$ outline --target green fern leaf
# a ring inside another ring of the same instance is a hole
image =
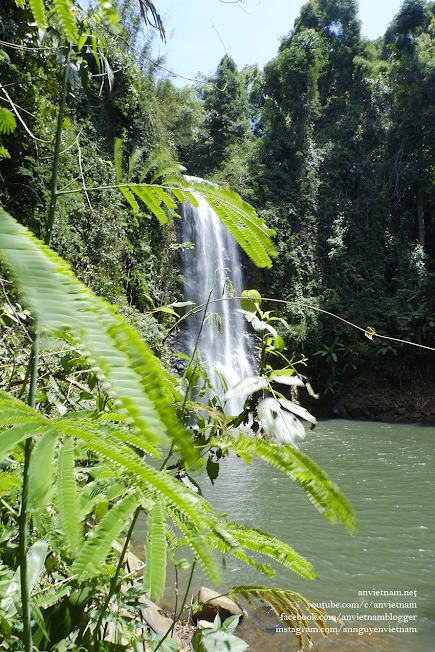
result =
[[[75,18],[71,8],[71,4],[66,0],[54,0],[54,4],[56,11],[58,17],[60,21],[66,37],[71,44],[76,43],[78,38],[78,33]]]
[[[66,438],[64,442],[59,454],[58,471],[58,505],[60,520],[65,537],[68,549],[75,555],[82,542],[83,537],[82,528],[82,523],[80,519],[80,514],[78,493],[74,470],[74,447],[72,438]]]
[[[59,436],[57,431],[53,429],[46,432],[36,445],[32,455],[31,473],[30,494],[30,506],[35,509],[44,510],[51,498],[54,474],[53,457],[54,450]]]
[[[160,186],[152,185],[152,188],[155,193],[160,197],[163,202],[168,208],[172,210],[176,210],[177,209],[177,205],[175,204],[171,198]]]
[[[225,541],[220,537],[216,536],[214,532],[209,532],[204,535],[208,546],[214,551],[219,550],[224,555],[231,555],[251,566],[270,577],[275,577],[275,572],[269,564],[260,564],[250,557],[249,557],[243,552],[234,549],[227,545]]]
[[[323,635],[326,627],[326,613],[322,610],[315,607],[306,599],[300,594],[288,590],[276,588],[270,588],[253,585],[237,586],[231,588],[230,592],[230,596],[236,599],[238,595],[244,598],[252,608],[256,608],[253,600],[256,599],[262,604],[266,605],[272,608],[280,620],[285,615],[284,627],[292,627],[295,636],[299,642],[299,649],[304,650],[307,642],[310,650],[313,648],[313,640],[311,634],[311,629],[314,621]],[[308,611],[311,617],[307,617],[302,607]]]
[[[0,460],[4,460],[13,449],[21,442],[30,437],[46,432],[50,427],[49,423],[43,426],[42,427],[36,419],[33,422],[29,421],[30,422],[5,430],[7,431],[0,432]]]
[[[156,448],[159,444],[167,444],[170,436],[187,460],[195,455],[188,432],[177,420],[171,405],[172,399],[167,379],[158,361],[136,332],[118,315],[114,314],[114,309],[96,297],[74,277],[67,264],[55,254],[30,237],[28,231],[0,209],[0,256],[28,306],[35,316],[39,316],[42,329],[53,333],[67,332],[80,344],[110,395],[118,399],[120,407],[148,442],[154,454],[159,454]]]
[[[2,107],[0,110],[0,134],[10,134],[14,132],[17,125],[15,116],[12,111],[6,108]]]
[[[34,18],[39,28],[43,29],[46,25],[46,15],[45,8],[43,0],[29,0],[29,4]]]
[[[139,210],[139,206],[133,195],[129,189],[127,187],[123,186],[119,186],[119,189],[127,200],[132,208],[134,213],[137,213]]]
[[[78,575],[80,580],[91,578],[98,574],[99,568],[104,561],[110,550],[113,542],[122,530],[126,521],[132,514],[140,503],[140,499],[137,495],[129,494],[110,509],[81,549],[72,566],[72,572]]]
[[[182,204],[186,202],[186,198],[182,192],[176,188],[169,188],[166,190],[170,190],[175,196],[179,203],[183,203]]]
[[[170,507],[169,511],[174,524],[178,526],[183,533],[188,545],[192,550],[196,558],[198,558],[205,573],[214,584],[219,584],[221,580],[221,571],[212,552],[200,530],[195,528],[192,520],[187,518],[182,511],[174,507]]]
[[[145,556],[146,564],[143,582],[144,590],[149,591],[152,599],[158,601],[163,595],[165,589],[166,569],[166,551],[167,545],[166,540],[164,512],[160,502],[156,502],[148,517],[148,535],[145,550]]]
[[[142,185],[131,185],[130,189],[135,192],[138,197],[146,204],[149,209],[157,218],[161,224],[165,224],[167,221],[167,217],[164,212],[160,207],[161,200],[159,196],[148,186]]]
[[[229,523],[227,527],[230,534],[239,542],[241,546],[268,556],[301,575],[307,579],[315,579],[317,576],[311,564],[303,557],[294,551],[291,547],[279,540],[259,530],[253,528],[249,528],[235,523]]]
[[[0,144],[0,158],[11,159],[11,156],[7,149],[5,148]]]
[[[271,238],[276,233],[266,225],[256,214],[252,206],[245,202],[235,193],[227,189],[219,188],[209,183],[192,183],[186,180],[184,183],[187,188],[192,189],[204,198],[232,234],[242,248],[258,267],[271,267],[272,263],[271,258],[278,254]]]
[[[250,452],[286,474],[302,487],[318,510],[332,523],[338,519],[351,534],[356,530],[356,521],[354,513],[350,504],[338,487],[334,484],[323,470],[305,454],[287,445],[277,445],[266,441],[239,435],[237,439],[233,439],[232,446],[236,453],[240,448],[240,452]]]

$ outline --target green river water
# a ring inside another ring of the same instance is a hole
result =
[[[220,474],[213,487],[204,475],[200,481],[204,495],[219,513],[226,512],[229,519],[261,529],[285,541],[313,564],[319,576],[315,581],[304,580],[291,571],[276,565],[277,576],[272,580],[235,559],[230,559],[224,572],[222,591],[230,584],[272,584],[297,591],[315,603],[324,603],[329,613],[344,618],[343,627],[416,628],[418,632],[400,631],[381,633],[358,632],[331,634],[325,642],[316,637],[316,649],[326,652],[330,650],[420,652],[435,652],[435,536],[434,532],[435,500],[434,454],[435,430],[433,426],[329,420],[321,422],[315,430],[308,433],[300,448],[322,467],[340,487],[353,505],[358,521],[358,532],[351,537],[340,524],[332,525],[321,516],[302,491],[284,475],[257,459],[248,467],[243,460],[234,456],[221,465]],[[279,652],[298,650],[292,633],[276,632],[276,622],[264,608],[243,622],[240,633],[251,645],[253,652]],[[361,595],[363,591],[396,592],[396,595]],[[383,614],[385,621],[363,618]],[[194,589],[207,581],[199,575]],[[404,616],[417,616],[404,623]],[[168,578],[168,590],[172,582],[171,574]]]

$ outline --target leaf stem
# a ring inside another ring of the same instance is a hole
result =
[[[23,640],[25,652],[32,652],[33,645],[31,623],[30,594],[28,581],[27,564],[28,525],[29,507],[31,462],[33,445],[32,436],[26,439],[25,448],[25,457],[23,475],[23,483],[20,516],[19,519],[19,550],[21,594],[23,618]],[[34,409],[35,405],[36,390],[38,370],[39,354],[39,325],[37,320],[34,326],[33,340],[31,354],[31,372],[30,389],[28,402],[30,407]]]
[[[121,552],[116,571],[110,585],[109,591],[101,610],[98,622],[93,634],[93,639],[92,646],[94,646],[97,640],[98,633],[101,627],[104,617],[109,605],[111,598],[115,594],[120,573],[124,563],[124,558],[131,540],[136,523],[142,507],[141,504],[135,512]]]
[[[182,605],[180,610],[178,614],[174,614],[174,619],[172,624],[158,644],[154,651],[155,652],[161,647],[163,643],[169,635],[174,629],[176,624],[179,620],[185,608],[187,597],[189,593],[194,571],[196,564],[196,559],[192,562],[192,566],[186,591],[184,595]]]

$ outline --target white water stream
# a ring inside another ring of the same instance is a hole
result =
[[[230,294],[227,287],[223,295],[225,276],[229,276],[235,288],[235,296],[240,296],[243,286],[243,270],[241,261],[240,250],[235,240],[222,223],[216,214],[202,197],[196,195],[199,205],[197,209],[189,202],[183,205],[182,212],[181,241],[193,243],[194,247],[183,252],[184,296],[186,301],[191,301],[198,305],[206,302],[217,278],[219,280],[213,292],[212,299],[219,299]],[[203,327],[198,349],[201,360],[208,363],[213,383],[218,390],[220,383],[214,371],[218,371],[225,377],[229,387],[233,386],[241,379],[254,373],[252,358],[252,341],[247,330],[247,322],[241,313],[236,310],[240,308],[240,301],[227,301],[209,303],[208,314],[217,313],[221,320],[221,334],[215,320],[209,320]],[[193,351],[204,312],[188,319],[185,343],[187,348],[186,353],[190,356]],[[227,404],[226,414],[236,414],[243,406],[243,399],[234,399]]]

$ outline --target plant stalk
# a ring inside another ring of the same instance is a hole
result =
[[[26,440],[25,449],[25,457],[23,475],[23,483],[19,529],[19,549],[21,594],[23,618],[23,642],[25,652],[33,652],[31,621],[30,594],[28,582],[27,563],[28,529],[31,468],[33,442],[31,436]],[[67,91],[67,84],[70,56],[70,48],[67,49],[66,61],[57,126],[55,145],[55,152],[52,171],[50,203],[45,241],[46,246],[50,247],[55,214],[55,210],[57,198],[57,187],[60,147]],[[36,401],[35,402],[38,373],[39,353],[39,339],[40,335],[39,320],[35,319],[31,355],[30,386],[28,403],[31,408],[35,409]]]
[[[29,506],[31,462],[33,443],[31,436],[26,440],[25,449],[25,457],[23,475],[23,483],[20,515],[19,522],[19,549],[20,571],[21,594],[23,618],[23,640],[25,652],[32,652],[33,645],[32,640],[30,599],[30,593],[28,581],[27,561],[28,528]],[[28,403],[31,408],[35,409],[35,402],[38,370],[39,354],[39,324],[36,320],[34,327],[33,340],[31,354],[31,374],[30,389]]]
[[[142,508],[140,505],[135,512],[121,552],[119,560],[115,574],[111,582],[108,594],[101,610],[97,625],[93,634],[93,641],[92,646],[94,646],[97,640],[98,633],[100,630],[105,614],[107,611],[111,598],[115,594],[120,573],[124,563],[124,559],[139,515]]]
[[[58,117],[55,144],[55,149],[52,172],[51,187],[51,193],[47,227],[45,239],[45,245],[50,248],[53,229],[58,192],[57,188],[59,161],[61,144],[61,140],[67,92],[67,85],[71,52],[69,47],[66,54],[66,62],[62,86],[62,91]]]
[[[186,591],[184,595],[182,605],[180,610],[178,614],[174,614],[174,619],[172,624],[158,644],[154,651],[155,652],[160,648],[167,637],[171,634],[174,629],[176,624],[179,620],[185,608],[187,597],[189,593],[194,571],[196,564],[196,559],[192,562],[192,566]]]

